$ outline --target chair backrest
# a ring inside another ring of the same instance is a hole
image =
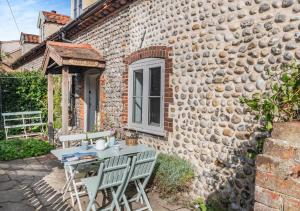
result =
[[[109,136],[113,135],[111,133],[111,131],[101,131],[103,132],[89,133],[87,134],[87,138],[90,139],[96,139]]]
[[[132,165],[132,171],[130,181],[132,181],[143,178],[150,178],[151,175],[155,166],[158,154],[155,150],[149,150],[151,151],[147,151],[139,153],[136,156],[136,158]]]
[[[66,148],[67,147],[69,143],[83,141],[81,140],[86,140],[87,136],[86,134],[75,134],[71,135],[63,135],[59,137],[59,139],[62,144],[63,148]]]
[[[63,146],[63,148],[66,148],[68,144],[65,143],[76,143],[85,140],[89,140],[91,144],[93,143],[92,141],[96,139],[98,139],[104,137],[111,136],[111,131],[103,131],[101,132],[92,133],[82,134],[64,135],[60,136],[59,139]]]
[[[108,159],[101,163],[99,168],[97,178],[98,176],[98,189],[102,189],[112,187],[119,186],[125,183],[130,169],[130,164],[131,160],[132,159],[127,156],[116,156]]]

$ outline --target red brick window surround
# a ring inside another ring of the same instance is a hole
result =
[[[121,117],[122,119],[122,124],[125,125],[128,123],[128,79],[129,79],[128,75],[129,67],[132,63],[142,59],[151,58],[160,58],[165,60],[165,71],[164,92],[165,90],[164,97],[164,130],[167,132],[173,132],[173,119],[169,117],[169,107],[173,102],[173,90],[171,86],[170,79],[172,72],[172,60],[170,57],[170,55],[172,48],[164,46],[152,46],[150,47],[144,48],[132,53],[124,58],[125,70],[122,77],[123,81],[123,92],[122,96],[123,106],[123,112]]]

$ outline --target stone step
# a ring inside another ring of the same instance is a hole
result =
[[[281,159],[286,160],[290,159],[295,161],[299,161],[300,163],[300,142],[294,142],[286,140],[276,139],[272,138],[268,138],[265,143],[264,146],[263,154],[273,156],[275,156]]]

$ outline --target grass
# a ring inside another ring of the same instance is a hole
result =
[[[30,138],[32,139],[18,139],[4,140],[0,141],[0,159],[1,161],[5,161],[19,159],[31,157],[34,157],[46,154],[48,154],[53,148],[49,143],[38,139]]]
[[[193,179],[195,174],[192,166],[189,162],[174,155],[160,154],[155,168],[154,184],[160,194],[162,198],[176,198],[175,196],[188,190]]]

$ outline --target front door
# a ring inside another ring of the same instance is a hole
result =
[[[97,123],[98,103],[98,82],[97,78],[98,74],[91,74],[86,77],[86,104],[87,108],[86,112],[87,124],[87,131],[92,131],[96,129],[97,127]]]

